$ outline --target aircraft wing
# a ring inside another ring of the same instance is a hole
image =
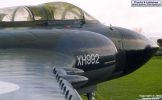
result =
[[[83,71],[79,69],[73,68],[72,67],[75,62],[75,60],[73,57],[67,56],[63,54],[56,53],[52,51],[35,49],[0,49],[0,100],[81,100],[81,99],[77,92],[74,88],[85,83],[88,79],[84,77],[77,74],[82,72],[84,72]]]

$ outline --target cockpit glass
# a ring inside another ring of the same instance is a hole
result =
[[[68,20],[77,20],[88,21],[92,21],[96,20],[88,14],[79,8],[71,4],[62,2],[55,2],[53,3],[46,3],[41,5],[35,6],[31,6],[17,7],[1,9],[0,12],[0,22],[9,22],[26,21],[41,21],[48,20],[46,21],[63,20],[61,21]]]
[[[29,9],[28,11],[28,8],[22,7],[18,7],[14,12],[12,16],[12,21],[33,21],[32,15]]]
[[[43,8],[40,6],[31,6],[27,8],[30,10],[30,14],[32,15],[33,19],[33,20],[37,21],[35,20],[47,20],[47,16],[45,11],[44,8]]]
[[[0,21],[4,22],[8,22],[23,21],[33,21],[32,15],[30,11],[31,10],[27,10],[29,9],[25,7],[11,7],[13,8],[9,8],[1,9],[0,12]]]
[[[87,13],[85,12],[84,11],[84,16],[86,23],[88,21],[89,22],[93,22],[94,23],[98,21],[93,17]]]
[[[50,16],[49,15],[49,20],[68,20],[83,19],[83,14],[82,10],[75,6],[67,3],[58,2],[56,3],[48,3],[43,5],[43,6],[46,10]]]
[[[14,10],[17,8],[14,7],[12,8],[8,8],[0,9],[0,21],[12,21],[12,16],[14,12]]]

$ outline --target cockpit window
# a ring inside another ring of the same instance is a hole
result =
[[[67,3],[58,2],[56,3],[47,3],[42,6],[46,9],[46,10],[50,16],[51,19],[49,20],[68,20],[83,19],[83,14],[82,10],[75,6]],[[52,14],[52,18],[51,16]]]
[[[19,7],[16,9],[15,10],[12,16],[12,21],[33,21],[33,17],[30,11],[29,9],[28,11],[28,8],[23,7]]]
[[[33,20],[36,20],[34,21],[39,20],[47,20],[47,16],[44,8],[40,6],[30,6],[32,7],[28,7],[32,14],[33,18]]]
[[[31,10],[27,10],[29,9],[25,7],[14,7],[12,8],[8,8],[0,10],[0,21],[5,22],[21,21],[33,21],[32,15],[30,11]]]
[[[12,21],[12,16],[16,8],[14,7],[12,8],[10,8],[0,9],[0,21]]]
[[[32,6],[18,7],[9,8],[1,9],[0,12],[0,22],[6,22],[26,21],[37,21],[46,20],[48,21],[53,20],[51,21],[58,20],[63,20],[61,21],[68,20],[80,20],[89,22],[96,21],[96,19],[95,19],[79,8],[71,4],[62,2],[56,2],[52,3],[48,3],[36,6]]]
[[[84,13],[85,20],[96,20],[96,19],[92,17],[92,16],[85,12]]]
[[[79,12],[81,11],[75,8],[71,8],[71,7],[67,9],[66,9],[63,14],[62,19],[66,20],[77,19],[83,19],[83,16],[81,12]]]

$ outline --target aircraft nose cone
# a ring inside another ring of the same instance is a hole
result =
[[[143,36],[140,36],[139,34],[139,38],[136,38],[136,42],[131,44],[134,45],[134,49],[127,49],[126,52],[126,66],[124,71],[124,75],[128,74],[134,71],[143,65],[150,59],[151,59],[152,55],[153,57],[154,55],[158,49],[159,47],[156,43]]]
[[[119,56],[117,55],[118,60],[117,58],[118,63],[117,64],[117,68],[116,72],[119,71],[117,72],[121,71],[123,76],[128,74],[132,72],[141,67],[155,54],[159,47],[155,42],[149,39],[143,35],[134,31],[132,31],[128,29],[117,27],[116,26],[117,31],[121,33],[122,39],[122,50],[120,52]],[[122,58],[120,57],[121,55],[122,57]]]

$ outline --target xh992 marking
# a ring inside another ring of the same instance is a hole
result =
[[[78,60],[77,66],[80,66],[94,64],[99,64],[99,58],[100,58],[99,54],[89,54],[85,55],[81,55],[77,56],[77,60]]]

